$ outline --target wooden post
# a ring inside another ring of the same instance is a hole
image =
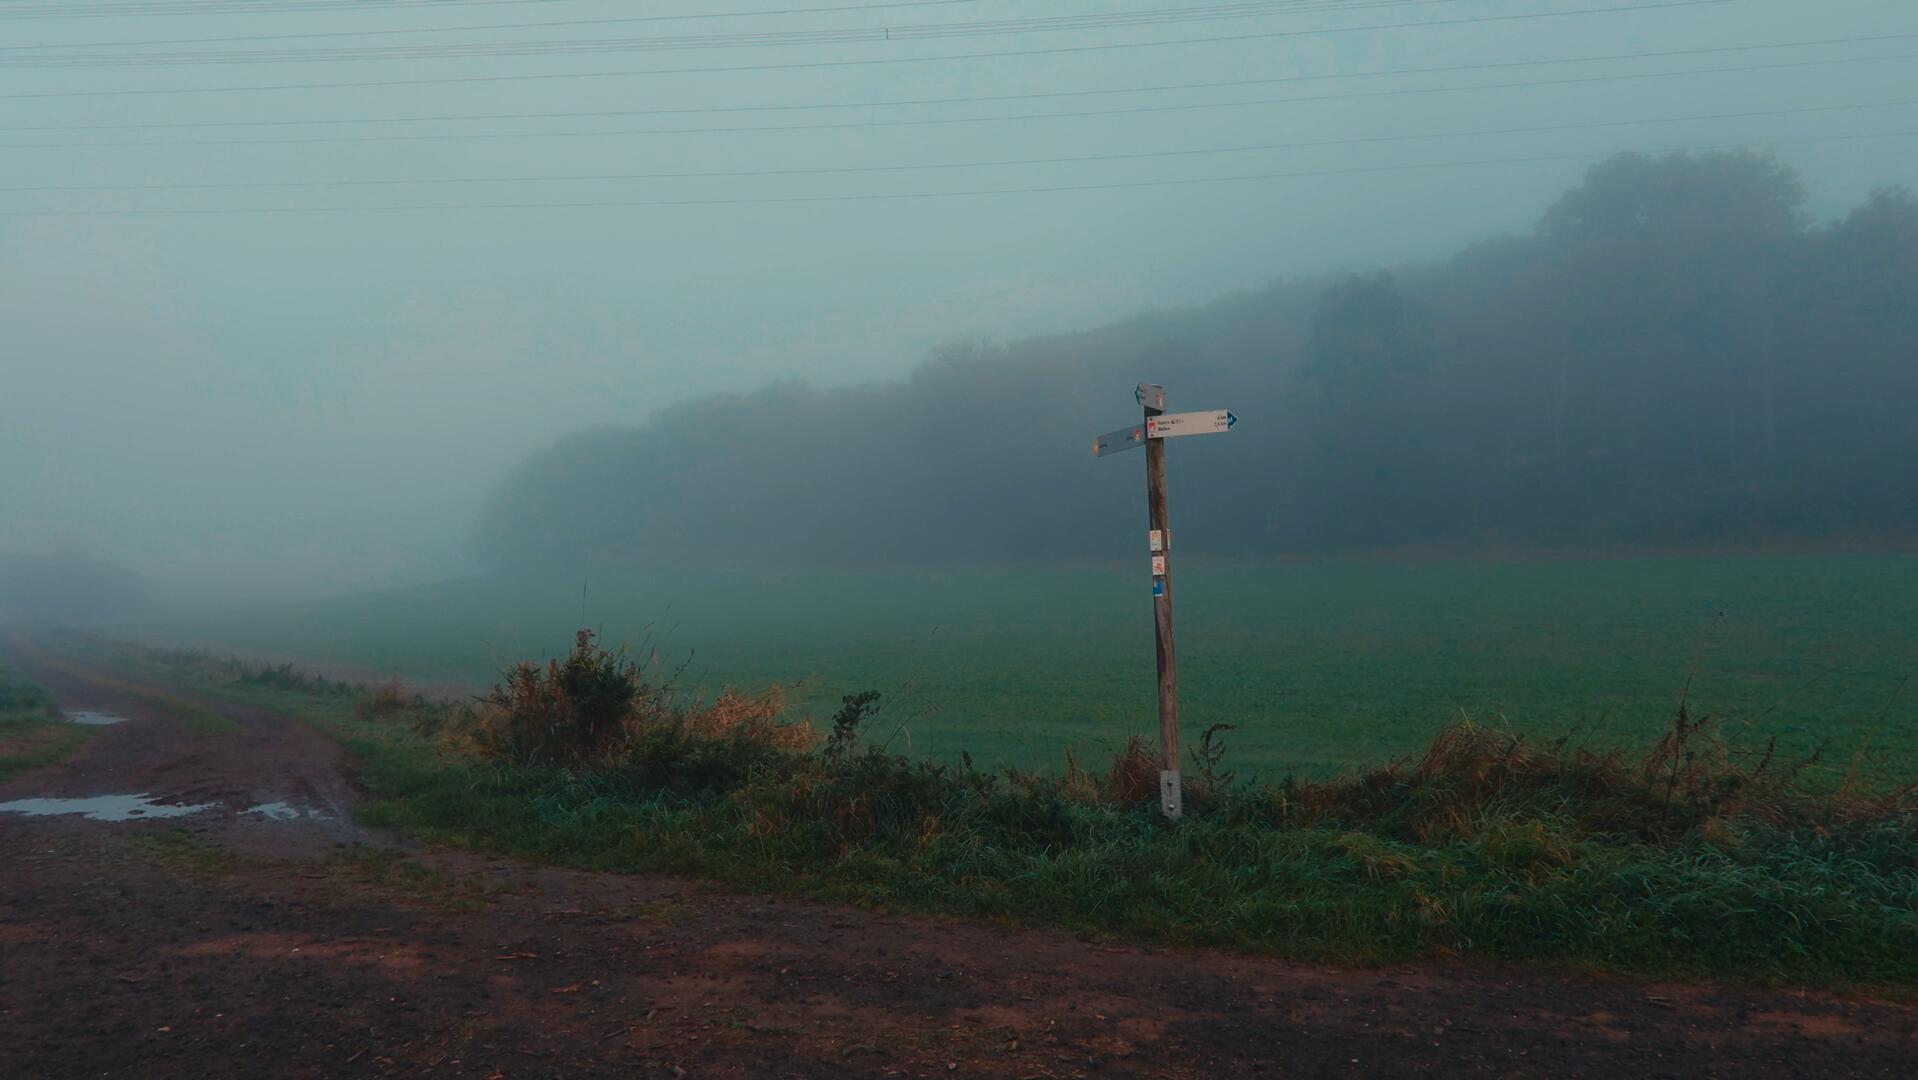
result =
[[[1158,706],[1162,760],[1160,779],[1161,807],[1168,820],[1177,821],[1182,817],[1182,789],[1179,768],[1180,747],[1170,565],[1171,545],[1165,479],[1165,438],[1147,438],[1146,443],[1147,494],[1154,563],[1153,585],[1158,686]],[[1165,411],[1146,402],[1144,411],[1147,422]]]
[[[1152,566],[1161,746],[1161,809],[1169,820],[1177,822],[1182,816],[1182,788],[1179,767],[1180,745],[1170,566],[1171,546],[1165,475],[1165,440],[1169,438],[1224,433],[1237,423],[1236,415],[1225,409],[1167,415],[1165,387],[1141,382],[1134,393],[1144,412],[1143,423],[1094,437],[1093,451],[1100,458],[1142,446],[1146,447],[1149,538]]]

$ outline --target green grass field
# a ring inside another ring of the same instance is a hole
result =
[[[1721,715],[1750,740],[1777,735],[1784,750],[1844,763],[1861,750],[1899,771],[1918,765],[1918,644],[1918,556],[1838,556],[1479,563],[1184,564],[1176,581],[1184,719],[1190,736],[1215,723],[1231,724],[1229,764],[1243,776],[1322,775],[1418,749],[1442,723],[1465,716],[1596,743],[1643,743],[1665,727],[1688,680],[1692,709]],[[585,575],[478,579],[150,628],[169,643],[346,668],[357,675],[481,688],[505,662],[562,654],[581,619],[613,641],[653,638],[690,691],[799,682],[796,705],[823,717],[844,694],[872,687],[895,700],[876,733],[898,750],[950,760],[966,749],[981,762],[1057,767],[1069,749],[1090,763],[1155,722],[1148,579],[1115,571],[618,575],[598,570]]]
[[[0,665],[0,780],[7,780],[21,773],[59,761],[84,745],[94,729],[63,722],[52,698],[37,686],[28,683]]]

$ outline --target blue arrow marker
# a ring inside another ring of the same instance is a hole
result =
[[[1226,426],[1229,431],[1236,423],[1237,419],[1236,416],[1229,411],[1227,411],[1226,418]]]

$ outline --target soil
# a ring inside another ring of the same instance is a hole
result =
[[[213,704],[238,730],[198,731],[157,712],[123,682],[38,664],[30,652],[11,661],[71,708],[114,712],[130,722],[100,729],[78,757],[0,784],[0,803],[28,797],[146,794],[162,803],[215,805],[165,822],[0,813],[0,1077],[937,1077],[1706,1076],[1911,1076],[1918,1067],[1918,1007],[1852,996],[1707,984],[1675,984],[1459,961],[1353,970],[1215,952],[1119,946],[1037,931],[732,894],[685,879],[588,873],[411,847],[352,824],[353,790],[332,742],[294,721],[255,709]],[[243,813],[258,804],[285,804],[283,814]]]

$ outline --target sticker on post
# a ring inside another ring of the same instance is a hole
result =
[[[1164,535],[1163,531],[1155,529],[1149,531],[1149,550],[1154,553],[1165,551]]]
[[[1152,594],[1155,598],[1164,598],[1166,594],[1165,591],[1165,582],[1163,578],[1155,578],[1153,583]]]
[[[1166,573],[1166,557],[1163,555],[1156,555],[1152,557],[1152,572],[1154,576],[1163,577]]]

